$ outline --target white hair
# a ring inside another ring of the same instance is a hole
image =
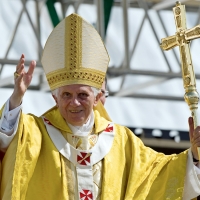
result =
[[[96,98],[96,97],[101,91],[101,90],[91,86],[91,88],[94,94],[95,98]]]
[[[51,91],[52,95],[56,96],[57,98],[58,96],[58,89],[60,88],[56,88],[56,89]]]
[[[101,91],[101,90],[94,87],[90,86],[94,94],[95,98],[96,98],[96,97]],[[54,89],[56,90],[51,91],[52,95],[56,96],[57,98],[58,96],[58,94],[59,88]]]

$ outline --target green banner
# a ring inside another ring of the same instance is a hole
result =
[[[54,27],[60,22],[60,20],[58,16],[57,12],[54,6],[54,3],[57,1],[55,0],[47,0],[46,3],[48,10],[48,11],[50,15],[51,20]]]

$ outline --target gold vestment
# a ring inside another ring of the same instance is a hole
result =
[[[182,198],[187,159],[187,151],[180,154],[167,156],[144,146],[141,140],[134,135],[128,128],[115,124],[115,134],[113,144],[110,152],[106,155],[102,161],[102,189],[101,200],[168,200],[177,200]],[[70,190],[66,173],[66,165],[63,158],[58,151],[51,140],[46,130],[45,126],[41,117],[37,117],[29,114],[21,114],[17,133],[8,148],[2,162],[1,185],[1,199],[6,200],[65,200],[70,199],[68,193]],[[55,106],[51,110],[47,111],[44,115],[52,124],[63,132],[71,132],[71,131]],[[107,126],[110,122],[102,117],[99,111],[94,109],[95,117],[95,124],[94,133],[101,133]]]

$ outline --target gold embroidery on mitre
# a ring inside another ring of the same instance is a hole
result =
[[[101,88],[101,86],[104,80],[105,73],[94,69],[85,68],[81,67],[83,68],[77,70],[71,71],[69,71],[65,68],[60,69],[49,73],[46,75],[48,83],[51,89],[52,90],[53,90],[59,87],[66,85],[76,84],[80,84],[89,85],[97,88]]]
[[[75,14],[72,14],[66,19],[65,24],[65,68],[67,68],[67,70],[72,71],[76,69],[78,69],[82,67],[82,18]]]

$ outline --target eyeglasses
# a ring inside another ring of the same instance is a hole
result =
[[[109,95],[109,91],[101,89],[102,94],[107,98]]]

